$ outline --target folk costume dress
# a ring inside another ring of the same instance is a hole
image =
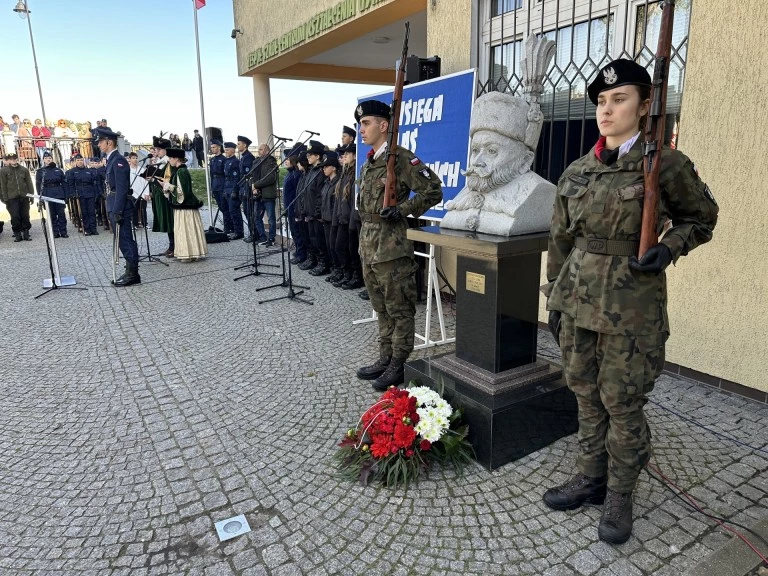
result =
[[[208,256],[207,244],[199,210],[202,204],[193,193],[191,177],[187,168],[182,164],[174,173],[170,181],[169,200],[174,212],[173,216],[175,244],[174,253],[175,257],[182,261],[191,261]]]
[[[164,194],[162,186],[153,180],[150,186],[151,192],[153,219],[152,232],[161,232],[173,234],[174,230],[174,213],[168,200]],[[164,182],[170,182],[176,170],[177,169],[171,167],[166,158],[162,158],[157,165],[157,176],[161,177]]]

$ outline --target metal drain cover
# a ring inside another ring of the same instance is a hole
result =
[[[225,541],[236,537],[246,533],[251,530],[245,515],[241,515],[231,518],[225,519],[215,523],[215,528],[220,541]]]

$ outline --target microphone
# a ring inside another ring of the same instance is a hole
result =
[[[320,134],[319,132],[309,131],[311,130],[306,130],[304,131],[312,135],[319,136]]]
[[[276,135],[272,135],[274,139],[284,141],[293,141],[293,139],[280,137]]]

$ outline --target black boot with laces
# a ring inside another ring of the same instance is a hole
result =
[[[543,496],[544,503],[549,507],[556,510],[572,510],[581,506],[585,503],[601,504],[605,498],[607,487],[607,477],[593,478],[579,473],[563,485],[547,490]]]
[[[598,529],[598,533],[599,539],[612,544],[623,544],[630,538],[633,524],[632,509],[632,493],[620,493],[609,489],[606,496],[602,515]]]

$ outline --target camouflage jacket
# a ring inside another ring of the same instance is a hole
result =
[[[364,264],[370,264],[389,261],[405,256],[413,257],[413,244],[405,238],[408,226],[405,216],[419,217],[430,208],[440,202],[442,198],[441,179],[406,148],[398,147],[395,171],[398,180],[397,193],[397,206],[403,218],[395,222],[381,220],[378,215],[383,206],[384,194],[384,186],[386,179],[386,151],[375,161],[372,156],[363,164],[358,182],[359,188],[358,208],[362,222],[360,237],[360,254]],[[412,190],[414,195],[410,196]]]
[[[559,181],[549,239],[547,269],[548,284],[542,290],[548,296],[547,309],[560,311],[574,318],[576,326],[606,334],[647,335],[669,332],[665,273],[659,275],[634,272],[628,267],[629,257],[587,252],[574,246],[577,238],[639,241],[644,190],[642,144],[639,138],[629,152],[612,165],[603,165],[595,155],[594,149],[568,167]],[[660,241],[670,249],[674,263],[682,255],[710,240],[717,220],[718,207],[708,187],[700,180],[691,161],[679,151],[664,149],[662,159],[658,229],[660,234],[666,222],[671,220],[671,226]]]

